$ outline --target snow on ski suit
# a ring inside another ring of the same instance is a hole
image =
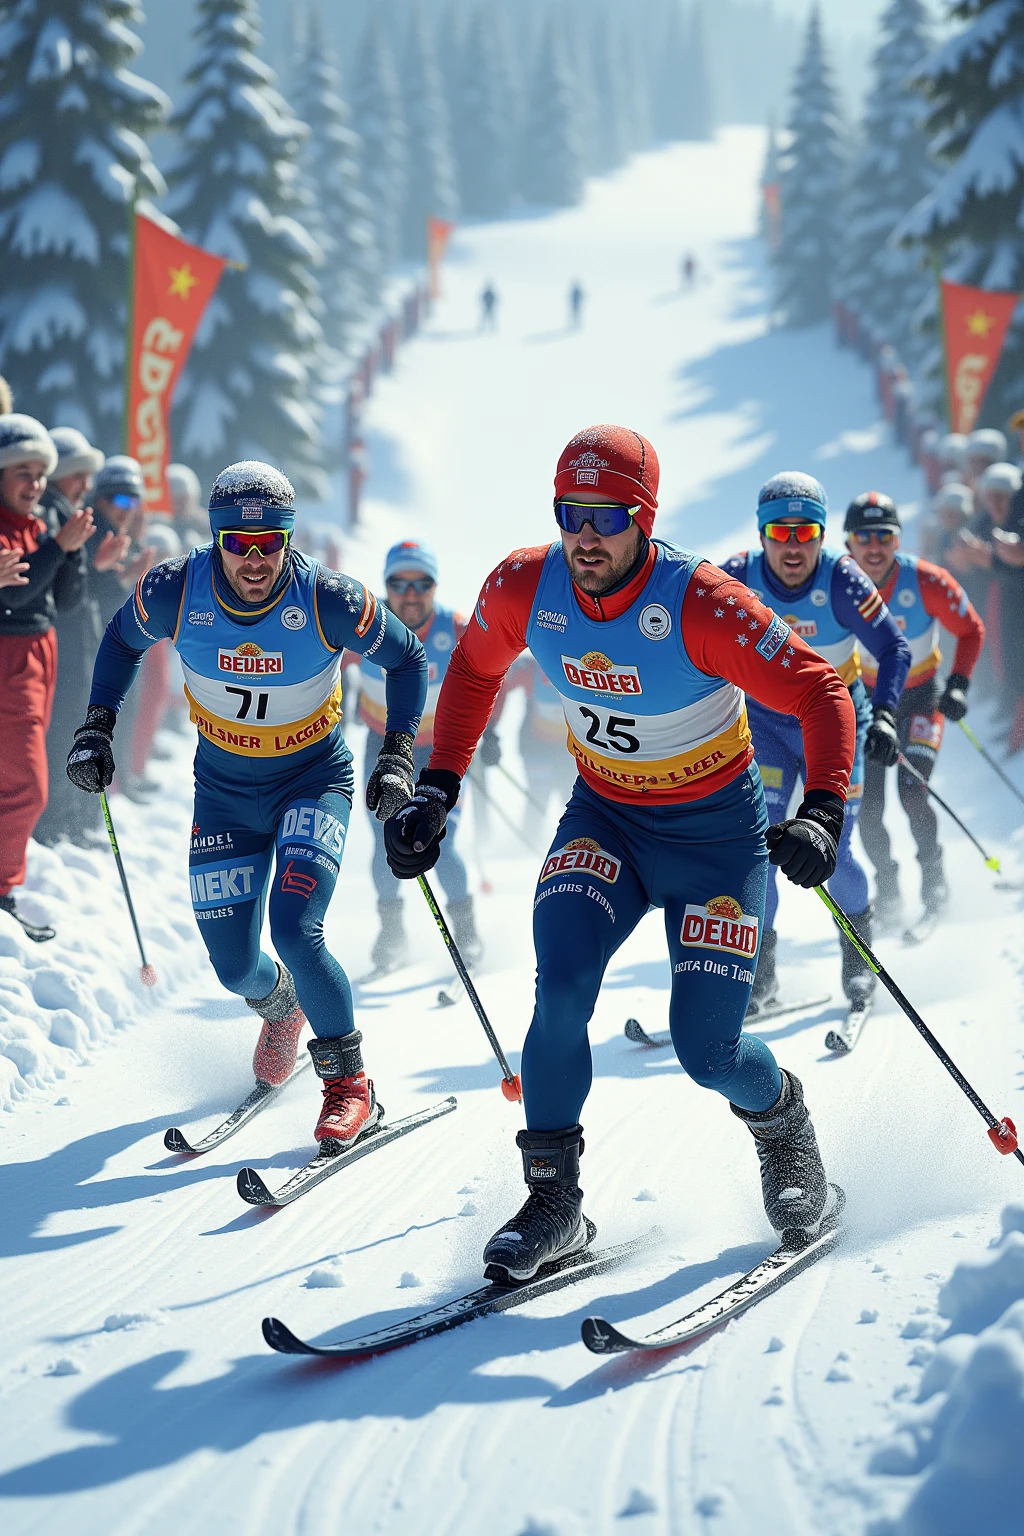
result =
[[[805,734],[807,786],[845,797],[854,753],[855,723],[849,696],[836,674],[740,583],[694,554],[655,539],[637,573],[616,593],[593,597],[574,585],[558,543],[511,554],[487,579],[468,629],[455,650],[438,705],[431,768],[464,774],[507,670],[526,647],[558,691],[580,775],[540,873],[533,910],[537,968],[536,1003],[521,1065],[528,1128],[551,1131],[578,1123],[593,1075],[587,1031],[606,966],[651,904],[663,908],[673,974],[670,1022],[675,1051],[690,1077],[749,1110],[765,1110],[778,1100],[782,1077],[765,1041],[741,1033],[761,931],[768,863],[764,836],[768,820],[748,728],[744,692],[798,716]]]
[[[245,607],[228,584],[212,544],[151,568],[107,626],[95,665],[90,703],[119,709],[149,647],[170,637],[182,661],[191,718],[199,729],[189,881],[196,919],[218,977],[228,990],[249,998],[264,998],[278,982],[275,964],[259,944],[268,889],[271,933],[277,953],[293,974],[300,1004],[317,1037],[337,1037],[355,1028],[348,977],[324,943],[323,921],[340,869],[352,803],[352,755],[341,731],[340,663],[345,648],[378,657],[386,670],[387,729],[415,735],[426,691],[426,661],[421,643],[361,584],[292,550],[273,592],[260,607]]]
[[[857,716],[857,736],[844,825],[835,874],[828,883],[829,894],[849,913],[860,914],[870,905],[867,875],[851,846],[861,804],[865,765],[864,742],[873,712],[862,678],[858,645],[872,644],[879,658],[880,684],[873,701],[895,711],[910,660],[910,651],[872,582],[845,552],[823,549],[814,574],[799,589],[786,588],[772,573],[761,550],[750,550],[725,560],[723,569],[748,585],[807,644],[833,666],[848,687]],[[752,699],[749,714],[755,757],[761,772],[769,814],[774,821],[784,819],[798,778],[806,779],[804,746],[799,723],[791,714]],[[771,867],[765,909],[765,928],[773,930],[778,906],[777,870]]]

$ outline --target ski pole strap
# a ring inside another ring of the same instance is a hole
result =
[[[1024,805],[1024,795],[994,759],[965,720],[961,719],[959,723],[966,737],[1001,780],[1011,791],[1020,802]]]
[[[483,1006],[455,940],[438,905],[426,876],[421,874],[417,881],[448,950],[457,972],[465,988],[503,1074],[502,1092],[511,1102],[522,1101],[522,1092],[519,1076],[513,1073]]]
[[[131,897],[126,873],[123,864],[107,800],[106,791],[101,790],[101,805],[110,843],[115,859],[143,967],[148,966],[140,931]]]
[[[997,1119],[969,1082],[875,955],[857,934],[848,916],[821,885],[815,890],[841,929],[940,1061],[954,1081],[987,1123],[989,1136],[997,1150],[1004,1155],[1014,1155],[1024,1164],[1024,1155],[1018,1147],[1016,1128],[1010,1118]]]
[[[505,767],[504,763],[498,763],[498,770],[526,799],[529,804],[541,815],[546,814],[546,808],[535,799],[528,788],[524,785]]]
[[[981,854],[987,867],[997,873],[1000,871],[1000,862],[998,858],[989,855],[980,842],[959,817],[931,786],[926,778],[908,759],[901,751],[898,760],[901,768],[909,773],[950,817]]]

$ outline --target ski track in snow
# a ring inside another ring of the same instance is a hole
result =
[[[600,1246],[660,1225],[664,1237],[627,1267],[396,1353],[347,1367],[273,1356],[258,1331],[265,1313],[317,1340],[384,1325],[478,1284],[481,1243],[523,1196],[514,1136],[519,1124],[467,1000],[441,1011],[434,1000],[451,969],[414,888],[405,897],[415,962],[397,977],[356,989],[369,1069],[392,1118],[456,1092],[458,1113],[361,1162],[286,1211],[252,1212],[236,1196],[233,1174],[245,1162],[279,1179],[311,1155],[316,1085],[304,1077],[224,1147],[196,1161],[167,1155],[161,1137],[168,1123],[201,1135],[247,1091],[254,1024],[243,1003],[220,992],[187,923],[188,758],[178,743],[155,808],[113,806],[147,937],[169,985],[143,1001],[116,875],[104,849],[87,857],[89,912],[75,913],[77,854],[33,853],[30,885],[63,934],[36,954],[0,930],[7,960],[91,972],[123,1000],[122,1026],[49,1051],[3,1124],[0,1508],[6,1532],[39,1534],[60,1524],[90,1536],[243,1532],[247,1535],[586,1536],[634,1529],[645,1536],[819,1536],[890,1528],[918,1480],[868,1472],[870,1454],[891,1434],[939,1331],[938,1284],[997,1230],[999,1206],[1021,1195],[1020,1165],[994,1155],[978,1118],[885,995],[850,1058],[832,1059],[822,1045],[834,1009],[764,1023],[763,1034],[804,1081],[831,1175],[848,1189],[848,1232],[840,1249],[704,1344],[650,1357],[597,1359],[582,1348],[578,1325],[591,1312],[649,1332],[716,1292],[770,1248],[750,1138],[717,1097],[692,1087],[669,1055],[627,1043],[623,1020],[664,1028],[668,974],[660,919],[649,916],[613,962],[592,1023],[595,1069],[582,1180]],[[800,466],[823,476],[834,510],[871,483],[912,501],[920,479],[880,431],[868,371],[823,332],[768,333],[754,220],[762,135],[736,128],[715,141],[647,154],[591,189],[582,209],[463,229],[445,274],[446,298],[371,401],[375,477],[346,568],[371,582],[392,539],[413,529],[439,547],[443,596],[468,611],[486,570],[512,548],[550,537],[551,468],[564,441],[588,420],[622,420],[651,436],[663,462],[662,532],[720,558],[753,538],[756,488],[775,469]],[[972,848],[944,828],[953,896],[948,921],[917,951],[883,934],[881,956],[995,1111],[1024,1121],[1019,898],[996,890]],[[531,1015],[530,897],[538,861],[498,827],[483,851],[495,894],[478,899],[487,952],[478,985],[514,1066]],[[793,993],[839,992],[837,943],[814,896],[786,887],[779,916],[781,975]],[[358,805],[327,936],[354,977],[366,971],[375,926],[366,817]],[[953,729],[936,780],[980,835],[1010,855],[1017,808]],[[497,335],[476,335],[476,298],[487,277],[503,296]],[[563,332],[566,287],[578,274],[589,292],[585,330]],[[696,249],[704,279],[693,295],[675,293],[678,255]],[[916,871],[905,823],[891,816],[909,899]],[[512,765],[517,717],[511,708],[502,731]],[[54,1009],[33,1002],[40,1041]],[[305,1284],[327,1264],[343,1284]]]

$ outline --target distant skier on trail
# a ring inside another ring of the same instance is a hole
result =
[[[435,601],[439,562],[433,549],[423,541],[409,538],[394,545],[387,553],[384,570],[387,606],[424,645],[427,661],[427,695],[413,749],[414,771],[426,768],[433,742],[433,718],[437,699],[455,644],[467,625],[465,618]],[[372,871],[377,896],[380,930],[373,947],[372,960],[376,969],[387,973],[404,963],[407,949],[401,890],[388,868],[379,820],[373,815],[375,841]],[[468,965],[480,959],[482,947],[476,928],[473,898],[469,893],[467,871],[451,837],[445,842],[437,870],[448,901],[448,915],[452,932]],[[365,760],[367,780],[388,727],[387,675],[377,660],[366,655],[345,654],[343,666],[354,660],[360,667],[359,718],[369,727]],[[454,834],[458,817],[453,817],[448,826]]]
[[[583,309],[585,300],[585,293],[579,281],[574,281],[570,287],[569,294],[569,323],[571,329],[580,329],[582,324]]]
[[[872,491],[856,497],[848,507],[844,526],[850,555],[878,589],[910,647],[911,663],[895,715],[901,750],[927,781],[934,770],[946,720],[958,721],[966,716],[968,685],[984,644],[985,626],[964,591],[947,569],[900,551],[901,527],[899,510],[889,496]],[[876,914],[883,923],[899,919],[901,908],[899,873],[884,824],[885,768],[878,762],[867,763],[860,827],[862,841],[876,872]],[[921,872],[921,893],[926,919],[937,917],[948,901],[936,815],[924,786],[901,767],[898,771],[899,796],[914,835]],[[940,625],[957,640],[952,670],[940,693],[938,674],[942,659],[939,643]],[[877,690],[878,663],[870,651],[863,652],[864,682],[869,690]]]
[[[376,1127],[382,1115],[363,1064],[347,975],[323,942],[323,920],[338,878],[352,804],[352,755],[341,732],[340,662],[345,649],[375,656],[386,670],[386,730],[366,791],[367,806],[386,816],[413,790],[413,743],[426,693],[427,666],[422,644],[357,581],[321,566],[291,546],[295,492],[286,477],[268,464],[248,460],[223,470],[212,487],[209,511],[214,541],[151,568],[109,623],[96,661],[89,709],[68,758],[68,776],[83,790],[99,794],[114,778],[113,738],[117,714],[149,647],[170,637],[184,666],[186,693],[199,732],[189,879],[196,919],[218,978],[263,1020],[253,1064],[258,1083],[282,1084],[295,1067],[298,1037],[307,1018],[315,1036],[307,1045],[325,1094],[314,1134],[324,1155],[339,1154]],[[260,935],[268,890],[271,932],[280,963],[261,950]]]
[[[769,857],[801,886],[815,886],[834,872],[855,740],[854,709],[838,676],[746,588],[698,556],[652,538],[660,470],[653,446],[636,432],[607,424],[581,431],[561,453],[555,478],[556,543],[515,551],[486,578],[471,622],[452,658],[435,714],[432,763],[419,777],[414,800],[384,824],[389,860],[399,878],[413,878],[436,863],[447,817],[506,672],[525,647],[558,689],[580,775],[540,875],[535,902],[536,1004],[521,1063],[527,1128],[518,1135],[529,1199],[485,1246],[486,1275],[521,1282],[552,1261],[585,1248],[596,1230],[584,1219],[578,1177],[583,1138],[579,1117],[593,1077],[587,1030],[608,962],[652,903],[663,907],[673,975],[670,1016],[676,1053],[694,1083],[720,1091],[756,1138],[766,1212],[777,1230],[805,1235],[830,1220],[842,1196],[828,1185],[798,1078],[779,1068],[766,1042],[742,1031],[761,923]],[[805,733],[807,791],[796,817],[769,827],[747,723],[744,693],[798,716]]]
[[[488,281],[480,296],[481,313],[480,320],[480,331],[492,331],[497,329],[497,317],[498,295],[492,283]]]
[[[815,477],[795,471],[776,474],[759,492],[757,514],[761,548],[730,556],[722,569],[744,583],[837,672],[849,691],[857,721],[856,746],[843,830],[828,891],[850,916],[855,931],[869,946],[872,938],[872,914],[867,877],[851,846],[861,801],[865,755],[887,767],[895,763],[899,749],[895,712],[910,662],[910,651],[877,591],[846,553],[824,549],[827,495]],[[753,696],[749,711],[754,750],[770,815],[784,817],[798,777],[806,781],[810,770],[800,724],[789,711]],[[779,902],[774,870],[769,877],[764,927],[751,1000],[752,1016],[778,998],[775,919]],[[840,932],[842,986],[852,1010],[863,1014],[870,1005],[877,979],[857,950]],[[879,659],[873,707],[861,677],[858,644],[871,646]]]

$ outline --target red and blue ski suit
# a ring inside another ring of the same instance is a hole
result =
[[[672,969],[670,1023],[676,1054],[689,1075],[747,1110],[765,1110],[779,1098],[782,1077],[768,1045],[740,1031],[753,977],[764,907],[767,815],[747,723],[745,693],[798,716],[804,732],[808,786],[845,797],[854,753],[855,719],[848,692],[831,666],[811,651],[743,585],[698,556],[653,540],[639,570],[615,593],[593,597],[573,584],[559,544],[517,551],[492,572],[451,662],[438,704],[431,768],[464,774],[508,668],[526,647],[558,691],[579,776],[541,871],[533,907],[537,974],[535,1010],[523,1053],[522,1078],[528,1128],[554,1131],[577,1123],[593,1077],[587,1028],[608,962],[651,905],[663,907]]]

